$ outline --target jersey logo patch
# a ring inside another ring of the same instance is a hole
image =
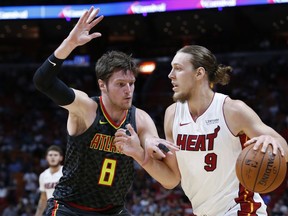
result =
[[[217,124],[219,123],[219,119],[213,119],[211,120],[205,120],[206,124],[206,125]]]
[[[183,126],[190,124],[192,122],[187,122],[183,123],[179,122],[181,123],[178,125]]]
[[[106,121],[99,120],[99,123],[102,125],[109,123]]]

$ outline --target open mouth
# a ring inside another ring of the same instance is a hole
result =
[[[178,88],[178,87],[179,86],[174,83],[172,83],[172,87],[173,85],[172,90],[174,91]]]

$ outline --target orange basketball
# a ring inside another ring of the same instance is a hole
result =
[[[286,161],[284,157],[282,157],[280,151],[275,155],[272,152],[272,147],[273,146],[269,145],[266,152],[262,153],[259,147],[257,151],[253,150],[253,145],[249,145],[243,149],[238,158],[236,162],[236,174],[241,184],[247,189],[254,192],[263,193],[268,193],[278,188],[285,178],[286,174]]]

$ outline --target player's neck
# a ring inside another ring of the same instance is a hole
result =
[[[199,92],[199,94],[195,95],[194,96],[194,97],[189,100],[188,99],[189,110],[192,117],[194,121],[196,121],[198,117],[202,115],[208,108],[212,102],[214,96],[214,92],[210,90],[208,91]]]
[[[50,171],[52,174],[58,172],[60,170],[61,166],[62,165],[60,165],[56,166],[50,167]]]
[[[118,123],[123,120],[123,119],[127,113],[127,109],[124,109],[116,106],[110,102],[110,100],[102,96],[102,98],[103,108],[104,108],[106,113],[109,117],[111,119],[116,123]]]

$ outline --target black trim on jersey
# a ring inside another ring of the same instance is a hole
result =
[[[131,111],[132,119],[132,123],[133,121],[135,125],[132,125],[134,129],[134,130],[137,134],[137,129],[136,114],[136,107],[132,105],[131,109],[132,107]]]

